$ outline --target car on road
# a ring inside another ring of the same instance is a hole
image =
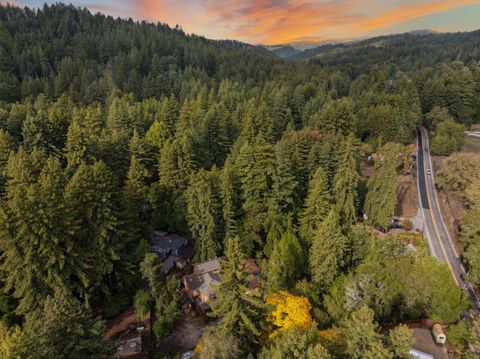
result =
[[[429,151],[428,147],[425,147],[425,151],[428,152]]]
[[[429,175],[431,175],[431,171],[430,170],[426,170],[426,174]]]

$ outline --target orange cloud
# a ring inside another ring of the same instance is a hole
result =
[[[167,13],[166,11],[166,7],[162,1],[148,0],[136,0],[135,5],[137,12],[142,16],[147,19],[151,19],[158,18],[155,20],[161,20],[162,14],[164,17]]]
[[[454,1],[440,1],[442,2],[435,1],[429,4],[421,4],[389,10],[378,16],[357,24],[356,29],[363,31],[371,31],[380,29],[396,24],[401,23],[418,18],[445,11],[471,4],[479,3],[479,0],[458,0]]]
[[[323,41],[327,39],[360,37],[369,32],[388,28],[421,17],[475,3],[480,3],[480,0],[403,0],[403,5],[397,1],[381,2],[377,0],[235,0],[197,0],[193,2],[188,0],[133,0],[136,17],[166,22],[172,25],[180,24],[187,32],[193,32],[215,38],[233,38],[252,43],[277,44],[307,40]]]
[[[252,42],[259,42],[268,44],[289,42],[313,35],[320,40],[327,39],[321,33],[342,24],[363,19],[364,15],[351,13],[352,4],[359,1],[333,1],[323,2],[303,0],[261,0],[256,2],[248,1],[226,1],[219,3],[212,1],[207,2],[209,14],[215,17],[217,21],[233,23],[231,27],[231,36],[243,39],[248,39]]]

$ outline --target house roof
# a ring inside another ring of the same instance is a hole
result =
[[[221,266],[220,260],[216,258],[205,262],[199,263],[194,266],[193,274],[184,276],[184,280],[188,290],[195,296],[199,295],[210,296],[214,295],[217,291],[217,287],[221,284],[220,274]],[[246,283],[249,289],[255,289],[260,287],[259,278],[260,268],[257,260],[249,259],[245,263],[243,270],[248,276],[248,282]]]
[[[220,261],[216,258],[211,260],[200,263],[194,265],[194,274],[196,275],[200,275],[211,272],[216,271],[220,271],[221,267]]]
[[[220,278],[218,273],[214,272],[205,273],[200,275],[188,275],[184,277],[191,291],[196,295],[198,294],[208,296],[214,295],[218,289],[216,287],[221,284]]]
[[[161,274],[164,275],[169,274],[167,273],[171,271],[175,264],[175,261],[177,257],[173,256],[169,256],[163,263],[160,272],[161,270]]]
[[[165,232],[155,231],[152,235],[152,245],[164,249],[165,251],[178,250],[183,246],[187,244],[187,240],[183,237],[176,234],[166,234]]]
[[[186,243],[188,244],[184,246],[179,249],[178,256],[186,259],[190,261],[192,260],[194,254],[194,250],[193,246],[189,243]]]

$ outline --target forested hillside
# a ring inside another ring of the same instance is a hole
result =
[[[132,305],[135,294],[148,283],[157,323],[157,336],[165,335],[180,311],[173,307],[178,280],[157,278],[158,262],[149,253],[150,231],[158,229],[186,234],[195,246],[195,262],[226,255],[218,305],[213,305],[213,315],[219,317],[219,326],[201,339],[205,358],[223,343],[230,343],[233,357],[246,357],[250,352],[263,358],[374,358],[403,358],[411,340],[403,325],[381,333],[377,325],[392,327],[403,321],[428,317],[441,321],[455,321],[468,304],[445,267],[420,250],[412,252],[403,242],[372,235],[372,228],[384,230],[396,205],[394,177],[401,169],[420,123],[438,127],[436,112],[447,111],[447,123],[469,125],[480,119],[480,33],[414,37],[372,46],[341,46],[312,61],[284,61],[264,49],[232,41],[212,41],[161,25],[113,18],[58,3],[35,11],[0,5],[0,337],[0,358],[92,358],[111,353],[111,345],[103,341],[104,320]],[[259,259],[262,268],[261,283],[268,303],[293,303],[301,296],[311,307],[309,325],[276,322],[263,298],[246,297],[239,269],[246,257]],[[376,175],[366,182],[359,168],[373,152],[382,159],[375,163]],[[375,215],[360,224],[364,210]]]

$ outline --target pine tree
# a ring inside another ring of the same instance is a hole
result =
[[[144,163],[147,162],[151,158],[148,158],[146,149],[143,142],[140,138],[139,132],[135,129],[131,138],[129,142],[129,151],[131,156],[135,156],[138,160]]]
[[[245,257],[242,251],[238,237],[231,238],[226,241],[225,255],[226,259],[221,260],[222,269],[220,277],[221,281],[217,291],[217,300],[212,303],[212,315],[220,319],[217,329],[226,334],[231,334],[240,339],[242,343],[256,343],[261,332],[261,320],[263,309],[263,305],[259,298],[249,294],[246,285],[248,280],[247,276],[243,271]]]
[[[340,133],[345,136],[347,136],[355,130],[357,121],[353,109],[354,105],[352,99],[348,97],[346,97],[339,100],[331,101],[326,104],[320,113],[312,118],[312,125],[322,133]]]
[[[273,251],[269,259],[268,263],[267,286],[270,292],[278,292],[276,291],[287,289],[292,286],[294,281],[298,278],[302,271],[303,267],[303,253],[294,228],[291,219],[289,218],[286,230],[279,241],[275,243]]]
[[[338,216],[333,208],[324,221],[320,224],[315,233],[310,251],[309,262],[313,282],[322,288],[327,288],[332,284],[340,269],[343,263],[344,251],[345,251],[346,239],[341,232],[340,228]]]
[[[179,290],[179,280],[174,276],[167,276],[161,278],[158,289],[152,294],[155,304],[155,311],[156,311],[154,327],[154,331],[157,337],[163,337],[169,334],[172,328],[174,322],[182,312],[180,308],[181,306],[181,296]]]
[[[146,133],[142,140],[146,148],[147,154],[151,159],[155,158],[159,155],[160,151],[171,136],[169,132],[166,124],[162,121],[155,120],[152,124]]]
[[[199,144],[202,150],[203,155],[202,158],[204,166],[208,168],[213,164],[220,166],[224,163],[230,143],[229,137],[222,124],[229,115],[225,107],[221,105],[213,105],[206,113],[202,121],[202,124],[199,135]]]
[[[7,177],[7,165],[10,154],[15,148],[14,140],[13,139],[8,132],[4,131],[5,130],[0,130],[0,197],[3,193],[3,187],[6,181]]]
[[[144,256],[145,252],[148,248],[148,244],[149,232],[146,224],[147,214],[146,208],[147,202],[147,188],[145,181],[148,174],[146,169],[137,159],[134,154],[131,159],[129,170],[127,174],[127,179],[124,187],[123,194],[125,205],[125,229],[127,241],[129,247],[127,251],[134,254],[134,262],[139,263]]]
[[[343,143],[343,146],[334,180],[334,187],[333,185],[336,201],[336,209],[340,216],[341,223],[345,225],[349,225],[355,222],[356,216],[357,188],[359,180],[359,177],[357,169],[357,141],[353,135],[349,135]]]
[[[296,193],[298,185],[298,182],[295,177],[295,170],[292,164],[291,154],[288,148],[280,142],[276,147],[276,163],[274,175],[273,174],[272,194],[269,205],[269,212],[273,212],[274,215],[285,215],[296,210]]]
[[[182,136],[182,137],[167,141],[161,152],[159,166],[159,183],[173,190],[184,190],[187,186],[190,175],[194,172],[197,167],[196,154],[195,156],[192,140],[189,136]]]
[[[57,287],[53,296],[49,296],[40,311],[31,313],[27,316],[22,335],[21,347],[17,349],[17,354],[21,357],[48,358],[78,358],[82,357],[95,358],[101,358],[113,354],[113,345],[103,339],[106,328],[104,323],[98,320],[88,318],[81,304],[75,299],[69,296]]]
[[[247,252],[251,251],[255,244],[263,244],[265,235],[263,231],[264,225],[268,210],[268,201],[271,193],[274,168],[274,151],[273,146],[266,144],[262,138],[258,138],[255,146],[243,145],[236,164],[239,169],[241,181],[242,196],[244,200],[243,207],[245,214],[243,224],[243,236],[246,242],[244,248],[247,248]]]
[[[265,220],[264,226],[266,233],[266,242],[262,250],[263,254],[269,258],[274,250],[275,246],[280,240],[282,236],[286,229],[286,225],[287,221],[286,216],[269,211]]]
[[[194,178],[185,193],[185,197],[187,202],[187,218],[191,234],[195,242],[195,260],[199,261],[203,261],[214,258],[217,254],[221,246],[220,240],[222,237],[223,232],[221,208],[221,202],[218,191],[217,176],[204,170],[200,170]]]
[[[307,161],[310,172],[310,179],[314,174],[318,166],[323,168],[327,177],[330,188],[334,188],[334,179],[340,157],[339,153],[341,149],[340,143],[342,142],[342,138],[340,135],[333,133],[328,133],[326,134],[322,134],[322,140],[314,144],[309,152]]]
[[[13,290],[13,297],[18,299],[17,313],[25,314],[31,312],[42,306],[47,296],[53,293],[54,288],[60,288],[65,289],[74,287],[79,284],[75,280],[75,275],[78,269],[71,265],[74,258],[70,257],[73,247],[67,226],[69,218],[65,213],[63,199],[64,181],[63,172],[59,161],[50,157],[44,164],[43,168],[39,174],[35,174],[35,153],[28,155],[20,149],[20,152],[10,158],[8,166],[7,199],[0,211],[0,222],[2,230],[2,243],[3,259],[2,268],[5,274],[4,284],[6,290]]]
[[[311,181],[310,182],[308,195],[305,201],[304,209],[299,219],[300,225],[300,236],[304,242],[310,244],[312,241],[318,227],[328,214],[332,206],[332,197],[328,185],[328,181],[325,172],[320,166],[316,171]]]
[[[395,144],[386,144],[380,151],[378,160],[375,167],[375,173],[369,180],[367,186],[368,190],[365,201],[365,212],[368,218],[367,221],[368,224],[375,225],[385,230],[389,227],[391,219],[394,214],[397,202],[397,193],[396,172],[400,150],[399,145]]]
[[[223,219],[225,226],[225,237],[228,238],[238,236],[238,223],[240,216],[241,207],[240,190],[240,181],[234,168],[228,160],[222,169],[220,176],[220,190],[222,201],[223,215]]]
[[[65,148],[68,167],[68,172],[74,172],[82,162],[90,164],[100,157],[100,135],[102,131],[104,119],[104,115],[100,106],[95,105],[82,109],[75,110],[72,115],[72,120],[68,128]]]
[[[119,199],[115,196],[118,192],[112,183],[112,174],[103,162],[96,162],[92,165],[81,164],[65,188],[65,211],[70,216],[69,231],[75,240],[75,249],[79,254],[75,259],[80,262],[76,265],[76,270],[82,285],[80,295],[88,301],[95,292],[101,288],[101,292],[108,294],[108,286],[104,285],[103,280],[107,275],[111,276],[121,272],[119,268],[127,268],[130,263],[129,257],[120,257],[125,244],[121,239],[119,216]]]
[[[363,306],[355,312],[353,312],[351,316],[343,321],[341,325],[340,330],[345,342],[345,355],[350,358],[355,359],[386,359],[393,358],[391,354],[385,347],[382,341],[381,335],[378,332],[378,325],[374,321],[374,314],[372,310],[366,306]]]

